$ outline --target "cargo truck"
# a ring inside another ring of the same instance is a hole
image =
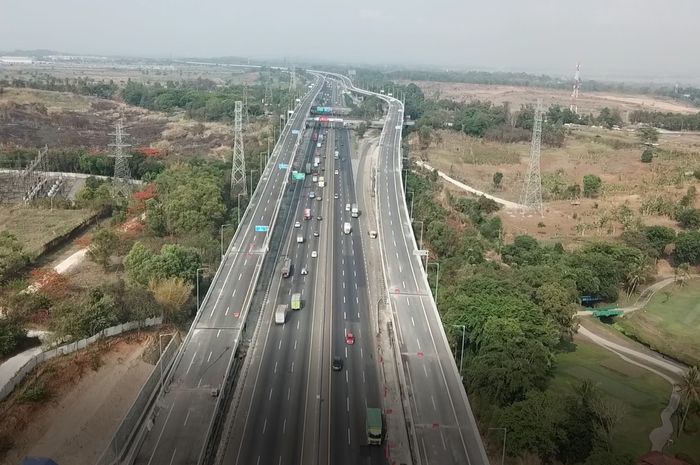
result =
[[[306,220],[310,220],[311,218],[311,213],[310,208],[306,208],[305,210],[304,208],[304,219]]]
[[[368,445],[381,445],[382,441],[383,431],[381,410],[378,408],[369,408],[368,406],[366,414],[366,427],[367,441]]]
[[[309,162],[307,162],[305,168],[305,174],[309,175],[311,172],[311,163]]]
[[[356,218],[360,217],[359,216],[359,209],[358,204],[354,203],[353,205],[352,203],[351,213],[351,217]]]
[[[282,277],[286,278],[289,277],[291,269],[291,259],[289,258],[285,258],[283,262],[282,273]]]
[[[318,187],[322,188],[325,187],[325,180],[324,176],[319,176],[318,179]]]
[[[345,222],[343,226],[343,230],[344,234],[350,234],[352,229],[351,226],[352,225],[348,222]]]
[[[278,304],[275,313],[275,323],[278,324],[283,324],[286,322],[286,318],[288,310],[288,306],[285,304]]]
[[[293,293],[291,297],[291,309],[293,310],[297,310],[301,309],[301,294],[299,293]]]

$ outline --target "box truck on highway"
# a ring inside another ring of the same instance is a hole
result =
[[[321,188],[325,187],[325,180],[324,176],[319,176],[318,181],[318,187],[322,187]]]
[[[343,230],[344,234],[350,234],[352,229],[351,226],[352,225],[348,222],[345,222],[343,226]]]
[[[381,409],[377,408],[369,408],[368,406],[366,414],[366,427],[367,441],[368,445],[381,445],[383,433]]]
[[[278,304],[275,313],[275,323],[278,324],[283,324],[286,322],[286,318],[288,310],[288,306],[285,304]]]
[[[352,203],[351,213],[351,217],[356,218],[360,217],[359,216],[359,209],[358,204],[354,203],[353,205]]]
[[[282,273],[282,277],[286,278],[289,277],[291,269],[291,259],[287,257],[288,258],[285,258],[283,262]]]
[[[305,168],[305,174],[309,175],[311,172],[311,163],[309,162],[307,162]]]
[[[306,208],[305,210],[304,208],[304,219],[306,220],[310,220],[311,218],[311,213],[310,208]]]
[[[293,310],[297,310],[301,309],[301,294],[299,293],[293,293],[291,297],[291,307]]]

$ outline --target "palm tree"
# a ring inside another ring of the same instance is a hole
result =
[[[630,297],[635,291],[639,285],[644,283],[648,277],[650,265],[648,257],[642,254],[635,256],[631,263],[627,278],[626,284],[628,297]]]
[[[693,402],[700,402],[700,370],[695,366],[693,366],[684,374],[679,383],[675,384],[678,391],[682,402],[685,406],[685,409],[677,435],[683,430],[689,409]]]

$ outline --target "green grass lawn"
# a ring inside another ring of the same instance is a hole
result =
[[[696,279],[689,281],[683,288],[672,284],[656,294],[645,308],[618,320],[617,325],[624,333],[637,339],[655,350],[680,360],[689,365],[700,365],[700,280]]]
[[[624,405],[626,416],[618,430],[619,448],[637,457],[649,451],[651,446],[648,436],[650,432],[661,424],[660,413],[667,404],[671,393],[671,385],[661,378],[639,367],[629,364],[614,354],[582,338],[577,338],[575,351],[557,355],[557,366],[551,389],[563,393],[570,393],[575,385],[586,379],[591,380],[607,395]],[[700,453],[700,444],[695,451]]]
[[[95,213],[88,210],[41,209],[21,206],[13,207],[0,207],[0,231],[7,231],[15,235],[23,245],[25,251],[34,259],[42,250],[44,245],[53,239],[70,231]]]

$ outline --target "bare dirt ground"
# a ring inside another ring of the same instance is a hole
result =
[[[626,131],[613,131],[591,128],[574,128],[566,138],[564,148],[543,147],[541,154],[541,170],[543,178],[543,194],[556,178],[564,186],[574,183],[582,184],[583,176],[589,174],[599,175],[603,182],[602,194],[596,199],[581,198],[577,203],[566,200],[545,200],[545,214],[524,216],[516,212],[501,213],[507,241],[519,234],[529,234],[543,239],[568,243],[592,237],[604,238],[618,236],[623,230],[618,213],[621,206],[625,205],[646,224],[677,226],[674,221],[665,216],[639,214],[641,204],[661,195],[676,201],[685,194],[687,188],[697,182],[690,172],[700,167],[700,136],[694,134],[662,135],[659,142],[659,155],[649,164],[640,162],[641,148],[634,134]],[[519,202],[528,165],[529,143],[506,144],[475,139],[454,131],[439,131],[437,139],[427,150],[421,150],[414,134],[410,140],[412,156],[426,160],[435,168],[472,187],[508,200]],[[504,173],[502,185],[498,190],[492,186],[494,172]]]
[[[437,95],[442,98],[460,101],[468,101],[475,100],[490,101],[499,105],[505,102],[509,102],[512,108],[517,109],[523,104],[535,104],[538,99],[542,99],[544,106],[558,104],[564,107],[569,107],[571,91],[565,90],[501,85],[488,85],[461,83],[449,83],[429,81],[397,81],[403,84],[413,82],[420,87],[427,96],[432,98]],[[627,111],[642,110],[685,113],[683,114],[697,113],[700,109],[673,100],[654,96],[597,92],[588,92],[581,90],[578,101],[578,108],[580,113],[592,113],[596,114],[604,107],[610,107],[619,108],[625,119]]]
[[[26,455],[51,457],[60,464],[91,465],[99,458],[153,367],[142,358],[154,339],[154,331],[142,332],[140,337],[135,333],[105,341],[99,351],[94,347],[50,361],[40,367],[35,378],[29,382],[41,382],[49,396],[47,400],[36,402],[21,401],[21,387],[7,400],[0,405],[3,421],[0,425],[0,436],[14,444],[0,461],[0,464],[17,465]]]

